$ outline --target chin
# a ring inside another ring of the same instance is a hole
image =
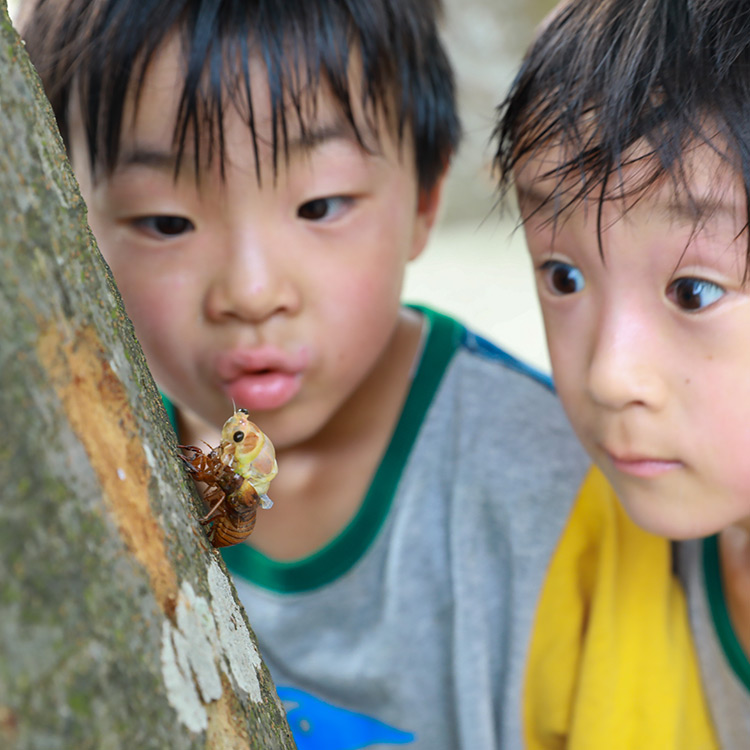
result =
[[[672,504],[662,504],[656,513],[653,502],[642,504],[622,501],[623,506],[631,520],[637,525],[646,531],[657,536],[677,541],[701,538],[712,535],[724,528],[725,524],[713,519],[700,518],[682,503]]]

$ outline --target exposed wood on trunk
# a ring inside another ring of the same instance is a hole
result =
[[[176,444],[154,385],[109,272],[87,228],[85,211],[46,100],[1,2],[0,13],[0,411],[0,748],[123,750],[200,748],[294,748],[284,714],[219,555],[206,542],[195,489],[175,457]]]

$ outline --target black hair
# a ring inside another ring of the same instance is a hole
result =
[[[559,7],[544,24],[527,53],[508,95],[499,107],[493,140],[496,144],[494,162],[502,198],[513,183],[513,172],[523,161],[548,146],[560,147],[560,161],[539,177],[553,178],[555,187],[545,200],[554,206],[554,215],[598,191],[600,244],[602,203],[610,197],[624,197],[619,171],[635,158],[644,168],[637,184],[627,194],[638,199],[665,178],[685,193],[697,225],[711,207],[693,200],[684,159],[688,147],[706,143],[744,180],[746,208],[750,208],[750,3],[746,0],[572,0]],[[634,154],[633,145],[645,146]],[[610,180],[618,187],[611,192]]]
[[[450,160],[460,137],[453,72],[437,30],[442,8],[439,0],[32,0],[19,20],[29,55],[39,73],[66,143],[69,135],[69,108],[74,95],[79,94],[91,165],[111,172],[117,163],[126,96],[134,92],[137,100],[148,64],[171,33],[180,30],[186,74],[173,136],[179,164],[190,136],[197,165],[202,137],[207,136],[209,161],[216,151],[224,169],[223,112],[227,95],[246,117],[256,152],[257,179],[261,177],[250,87],[249,58],[257,54],[265,64],[271,99],[274,173],[280,152],[286,154],[288,117],[297,117],[302,139],[307,135],[303,99],[324,80],[363,147],[362,124],[354,121],[353,98],[360,97],[366,111],[383,111],[401,143],[406,133],[413,138],[420,189],[432,188]],[[351,62],[356,56],[361,62],[362,91],[352,91],[349,77]]]

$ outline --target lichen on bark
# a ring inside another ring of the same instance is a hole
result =
[[[173,748],[293,748],[293,743],[279,701],[218,554],[210,548],[197,518],[195,489],[175,459],[175,439],[114,283],[86,224],[86,211],[41,87],[0,0],[0,328],[0,663],[0,747],[9,750]],[[196,715],[188,718],[173,689],[176,678],[197,697]],[[183,644],[202,644],[206,651],[186,659]]]

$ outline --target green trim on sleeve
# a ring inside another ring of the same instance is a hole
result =
[[[718,536],[714,535],[703,540],[703,567],[709,604],[716,631],[723,651],[733,671],[747,689],[750,690],[750,662],[739,641],[731,621],[726,602],[725,593],[721,576],[718,546]]]
[[[179,434],[177,424],[177,420],[176,409],[172,403],[164,393],[160,391],[161,398],[168,416],[170,422],[176,434],[179,438]]]
[[[321,587],[347,572],[359,561],[382,527],[390,510],[398,483],[425,416],[450,361],[464,336],[464,327],[451,318],[426,308],[417,307],[429,321],[429,330],[420,362],[392,438],[359,511],[343,531],[327,545],[312,555],[298,561],[284,562],[273,560],[244,543],[222,549],[224,560],[231,571],[257,585],[281,593],[293,593],[306,591]]]

